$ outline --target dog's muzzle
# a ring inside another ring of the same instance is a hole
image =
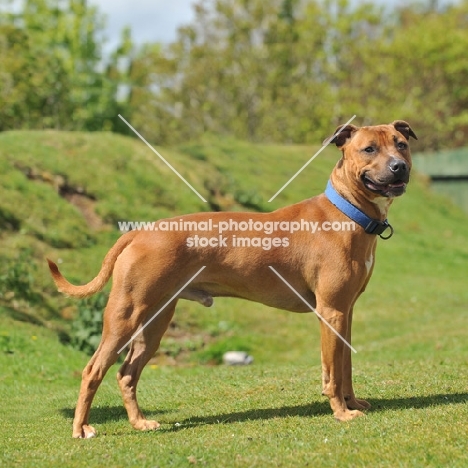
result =
[[[367,171],[362,176],[362,181],[364,185],[368,190],[386,197],[395,197],[403,194],[409,181],[410,170],[407,162],[402,159],[392,158],[388,164],[386,173],[382,176],[374,177]]]

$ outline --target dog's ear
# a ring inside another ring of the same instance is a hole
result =
[[[359,128],[355,126],[350,124],[348,125],[344,125],[337,127],[333,135],[323,141],[322,145],[325,145],[329,143],[335,143],[337,147],[341,147],[345,144],[346,140],[350,138]]]
[[[392,123],[392,124],[396,130],[402,134],[406,139],[408,141],[410,136],[417,140],[418,139],[416,135],[407,122],[402,120],[398,120],[393,122]]]

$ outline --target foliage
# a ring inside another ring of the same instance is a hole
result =
[[[122,43],[109,59],[104,61],[103,52],[103,20],[96,7],[88,6],[86,0],[21,0],[19,13],[0,13],[0,98],[3,104],[0,110],[0,130],[19,128],[43,128],[97,130],[114,128],[119,110],[117,91],[124,77],[117,66],[120,58],[126,54],[131,46],[129,31],[123,31]],[[0,5],[9,2],[1,1]]]
[[[24,301],[30,305],[38,304],[43,301],[43,296],[34,291],[34,277],[37,272],[37,265],[31,261],[32,249],[27,249],[20,252],[13,258],[6,258],[1,262],[0,273],[0,300],[5,301],[17,300]]]
[[[227,336],[206,347],[206,348],[198,352],[198,357],[201,363],[217,364],[221,364],[223,360],[223,356],[226,352],[233,351],[238,351],[251,352],[251,346],[246,339],[238,336]]]
[[[108,298],[107,293],[101,293],[83,300],[79,302],[77,313],[72,323],[70,335],[70,342],[71,346],[78,350],[82,351],[91,356],[97,348],[101,338],[103,322],[103,314]]]
[[[321,141],[330,127],[343,123],[355,114],[363,124],[406,119],[419,130],[420,149],[459,146],[464,144],[468,131],[466,76],[468,69],[465,52],[468,46],[468,1],[440,8],[410,4],[392,11],[374,4],[337,0],[316,1],[280,0],[265,2],[261,0],[199,0],[195,5],[196,18],[192,23],[180,29],[178,39],[167,48],[149,47],[141,49],[134,60],[133,77],[135,86],[130,103],[132,118],[152,141],[169,142],[190,139],[209,131],[251,140],[304,143]]]
[[[0,231],[5,230],[18,231],[20,227],[20,222],[16,216],[9,210],[3,207],[0,207]]]
[[[22,0],[16,13],[8,13],[8,0],[0,1],[0,69],[0,130],[23,128],[49,128],[79,130],[110,130],[130,134],[131,130],[117,117],[120,112],[151,142],[161,144],[179,143],[195,139],[208,132],[256,141],[291,143],[321,142],[331,128],[345,122],[355,113],[363,124],[406,119],[419,130],[420,150],[462,146],[468,133],[468,93],[465,85],[468,68],[465,53],[468,47],[468,0],[437,7],[435,2],[408,4],[392,9],[367,2],[356,3],[349,0],[248,0],[199,0],[194,4],[195,20],[180,28],[178,38],[171,44],[148,43],[137,47],[132,44],[130,29],[125,29],[116,50],[104,54],[104,19],[95,6],[88,6],[85,0]]]

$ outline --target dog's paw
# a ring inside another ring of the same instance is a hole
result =
[[[344,422],[351,421],[351,420],[364,415],[365,414],[358,410],[341,410],[334,413],[334,417],[337,421]]]
[[[73,430],[73,438],[78,438],[87,439],[96,437],[97,433],[96,431],[92,426],[88,425],[82,425],[80,429],[79,427],[77,431]]]
[[[154,420],[150,420],[142,419],[133,424],[133,427],[137,430],[145,431],[156,430],[160,428],[160,423]]]
[[[351,410],[366,410],[370,408],[371,408],[371,404],[365,400],[354,398],[356,397],[351,397],[349,398],[345,398],[347,408]]]

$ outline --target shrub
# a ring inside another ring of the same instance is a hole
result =
[[[102,332],[103,316],[103,312],[109,295],[105,293],[101,293],[81,301],[78,306],[78,312],[72,324],[70,336],[71,335],[70,343],[73,347],[90,355],[94,353],[100,342]]]
[[[226,337],[221,339],[210,345],[202,351],[198,353],[198,357],[202,363],[221,364],[223,359],[224,354],[229,351],[240,351],[251,352],[251,346],[246,342],[245,338],[241,337],[237,337]]]
[[[20,252],[16,258],[12,258],[2,259],[0,273],[0,298],[5,301],[9,301],[13,299],[27,302],[29,305],[42,303],[43,299],[41,295],[33,291],[34,274],[37,268],[36,264],[32,261],[32,252],[29,248]]]

